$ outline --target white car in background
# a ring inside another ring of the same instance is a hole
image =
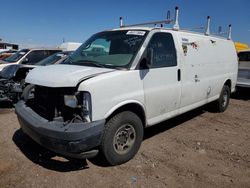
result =
[[[0,60],[0,71],[5,67],[9,65],[16,64],[21,64],[25,65],[30,64],[34,64],[51,55],[55,53],[63,51],[60,49],[48,49],[38,48],[36,49],[22,49],[17,52],[9,57],[5,58],[4,60]]]

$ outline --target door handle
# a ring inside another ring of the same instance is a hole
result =
[[[198,75],[195,75],[195,82],[200,82],[200,79],[198,79]]]
[[[177,71],[177,80],[180,81],[181,79],[181,70],[179,68]]]

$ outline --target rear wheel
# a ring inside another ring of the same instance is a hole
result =
[[[107,161],[111,165],[116,165],[124,163],[128,161],[133,158],[139,149],[143,138],[143,126],[140,118],[134,113],[129,111],[125,111],[117,114],[113,117],[106,123],[102,141],[101,148],[103,154]]]
[[[229,103],[230,97],[230,88],[226,85],[224,85],[220,94],[220,96],[218,100],[216,102],[215,100],[214,106],[214,110],[218,112],[224,112],[227,108]]]

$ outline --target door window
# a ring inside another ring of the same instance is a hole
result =
[[[172,35],[169,33],[157,33],[153,35],[148,45],[148,51],[152,49],[153,53],[152,56],[153,54],[152,60],[153,60],[151,69],[152,68],[168,67],[175,66],[177,65],[177,60],[175,47]]]

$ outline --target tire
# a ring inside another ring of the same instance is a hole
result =
[[[34,89],[34,85],[30,84],[26,86],[23,91],[22,97],[25,102],[26,102],[32,97],[30,96],[32,93],[32,89]]]
[[[214,110],[217,112],[224,112],[227,108],[229,103],[230,97],[231,91],[230,93],[230,88],[226,85],[224,85],[220,94],[220,96],[218,100],[216,102],[215,100],[214,106]]]
[[[133,158],[138,151],[140,147],[141,143],[143,139],[143,127],[141,119],[134,113],[129,111],[125,111],[117,114],[108,121],[105,125],[101,146],[101,151],[103,155],[107,161],[110,165],[118,165],[126,162]]]

